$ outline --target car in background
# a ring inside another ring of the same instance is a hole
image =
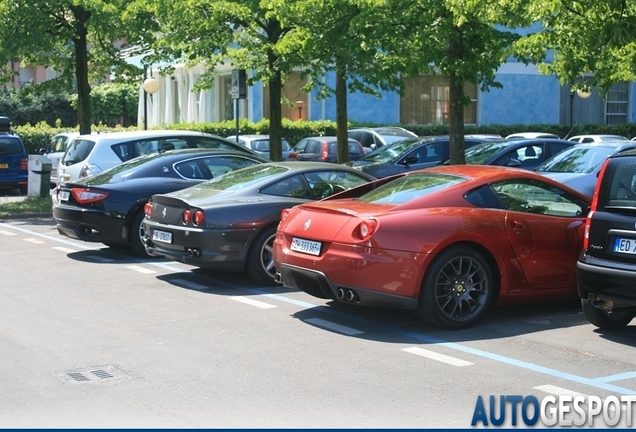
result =
[[[355,161],[350,161],[348,165],[379,178],[438,165],[450,157],[449,149],[450,143],[449,136],[433,136],[431,137],[419,137],[396,142],[382,147]],[[465,149],[481,143],[495,141],[505,141],[501,136],[465,136]]]
[[[541,163],[552,156],[576,144],[567,140],[544,138],[538,139],[517,139],[487,142],[467,148],[465,152],[465,158],[466,164],[487,165],[494,165],[515,167],[532,170]],[[448,165],[448,160],[443,163]]]
[[[294,154],[290,155],[290,160],[309,161],[317,161],[338,163],[337,146],[337,136],[320,136],[318,137],[308,137],[301,140],[293,147]],[[348,138],[349,160],[358,160],[366,154],[365,150],[361,143],[353,138]]]
[[[417,138],[416,134],[401,127],[384,126],[386,127],[362,128],[352,128],[348,130],[348,136],[360,142],[365,147],[374,150],[388,144],[410,138]]]
[[[151,153],[132,159],[89,177],[61,183],[55,190],[53,213],[58,232],[63,236],[88,242],[99,242],[111,246],[130,246],[135,253],[146,257],[145,249],[142,240],[144,236],[142,221],[144,217],[143,207],[154,193],[166,193],[189,187],[207,180],[221,176],[227,172],[268,161],[260,156],[248,154],[242,151],[219,149],[187,149]]]
[[[636,148],[636,142],[626,141],[609,141],[605,142],[594,142],[577,144],[564,150],[536,167],[535,171],[566,185],[592,198],[596,186],[598,175],[603,163],[608,156]]]
[[[318,200],[370,181],[372,177],[340,164],[327,164],[320,162],[273,162],[266,164],[249,167],[177,192],[155,195],[145,208],[146,216],[144,223],[146,252],[151,255],[165,256],[177,261],[199,267],[225,271],[244,271],[255,281],[270,285],[274,284],[275,269],[273,264],[272,245],[282,210],[309,201]]]
[[[506,140],[519,139],[531,139],[542,138],[561,139],[558,135],[550,133],[540,132],[522,132],[510,134],[505,137]]]
[[[26,195],[28,191],[28,154],[24,144],[19,136],[10,131],[10,120],[6,117],[0,117],[0,189],[7,190],[18,189],[22,195]]]
[[[433,167],[381,179],[315,203],[306,203],[283,212],[273,248],[278,281],[288,288],[299,289],[313,296],[352,305],[413,310],[425,323],[448,329],[458,329],[472,326],[494,305],[553,301],[577,297],[576,276],[576,261],[582,248],[584,224],[590,201],[587,197],[552,180],[530,171],[505,167],[463,164]]]
[[[64,154],[58,165],[58,182],[74,180],[95,174],[134,158],[159,151],[187,148],[216,148],[241,151],[252,156],[258,155],[251,150],[237,143],[218,136],[193,131],[175,130],[141,130],[77,136],[71,143]]]
[[[584,238],[583,250],[577,262],[578,291],[581,298],[583,312],[592,324],[603,329],[612,329],[624,327],[630,323],[636,314],[636,151],[632,150],[608,156],[600,172],[592,207],[586,219],[586,234]]]
[[[568,140],[573,141],[580,143],[594,142],[617,141],[629,141],[629,139],[623,136],[617,135],[593,134],[589,134],[587,135],[579,135],[568,138]]]
[[[79,132],[62,132],[57,134],[52,137],[48,147],[46,148],[40,149],[40,153],[48,158],[51,163],[51,169],[50,178],[51,186],[55,186],[58,182],[57,175],[58,166],[60,161],[69,145],[73,140],[73,139],[79,135]]]
[[[269,144],[269,135],[238,135],[238,142],[236,135],[226,137],[229,140],[234,141],[254,151],[260,155],[271,160]],[[282,141],[282,160],[289,160],[293,150],[288,141],[283,138]]]

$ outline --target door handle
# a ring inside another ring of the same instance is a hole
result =
[[[513,228],[520,229],[524,229],[525,227],[525,226],[522,222],[516,221],[512,221],[512,224]]]

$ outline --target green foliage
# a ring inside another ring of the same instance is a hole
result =
[[[121,126],[127,127],[136,124],[139,99],[139,85],[132,83],[105,83],[92,87],[90,98],[91,104],[91,123],[94,125],[102,124],[110,127]],[[77,94],[71,97],[71,106],[77,107]]]
[[[77,125],[77,113],[71,105],[67,92],[39,91],[34,88],[37,86],[29,86],[24,89],[18,89],[16,90],[4,87],[0,87],[0,115],[9,117],[14,126],[44,122],[52,126],[59,122],[61,125],[70,127]]]
[[[51,198],[47,196],[48,197],[27,197],[23,200],[0,204],[0,217],[6,217],[11,215],[28,214],[52,213],[52,202]]]

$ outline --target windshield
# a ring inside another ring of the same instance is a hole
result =
[[[289,171],[290,168],[282,166],[257,164],[253,166],[233,171],[213,179],[199,184],[193,187],[200,189],[213,190],[240,190],[271,176]]]
[[[546,161],[537,167],[535,171],[546,172],[590,173],[610,155],[616,151],[617,147],[597,146],[574,146],[559,153]]]
[[[367,193],[358,198],[360,202],[383,204],[402,204],[464,181],[466,179],[454,175],[435,173],[418,173],[401,177]]]
[[[360,159],[365,162],[376,163],[384,163],[389,162],[401,156],[405,152],[419,144],[425,142],[425,140],[417,139],[411,139],[401,140],[388,145],[385,145],[368,154]]]
[[[481,165],[485,164],[491,157],[503,149],[509,146],[511,143],[503,142],[497,142],[493,143],[487,143],[474,146],[466,150],[465,154],[465,158],[466,164]]]

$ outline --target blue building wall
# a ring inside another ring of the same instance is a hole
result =
[[[482,125],[497,124],[559,124],[560,94],[560,85],[556,77],[533,74],[506,74],[497,75],[497,80],[503,85],[503,89],[492,89],[488,92],[482,92],[479,96],[478,123]]]

